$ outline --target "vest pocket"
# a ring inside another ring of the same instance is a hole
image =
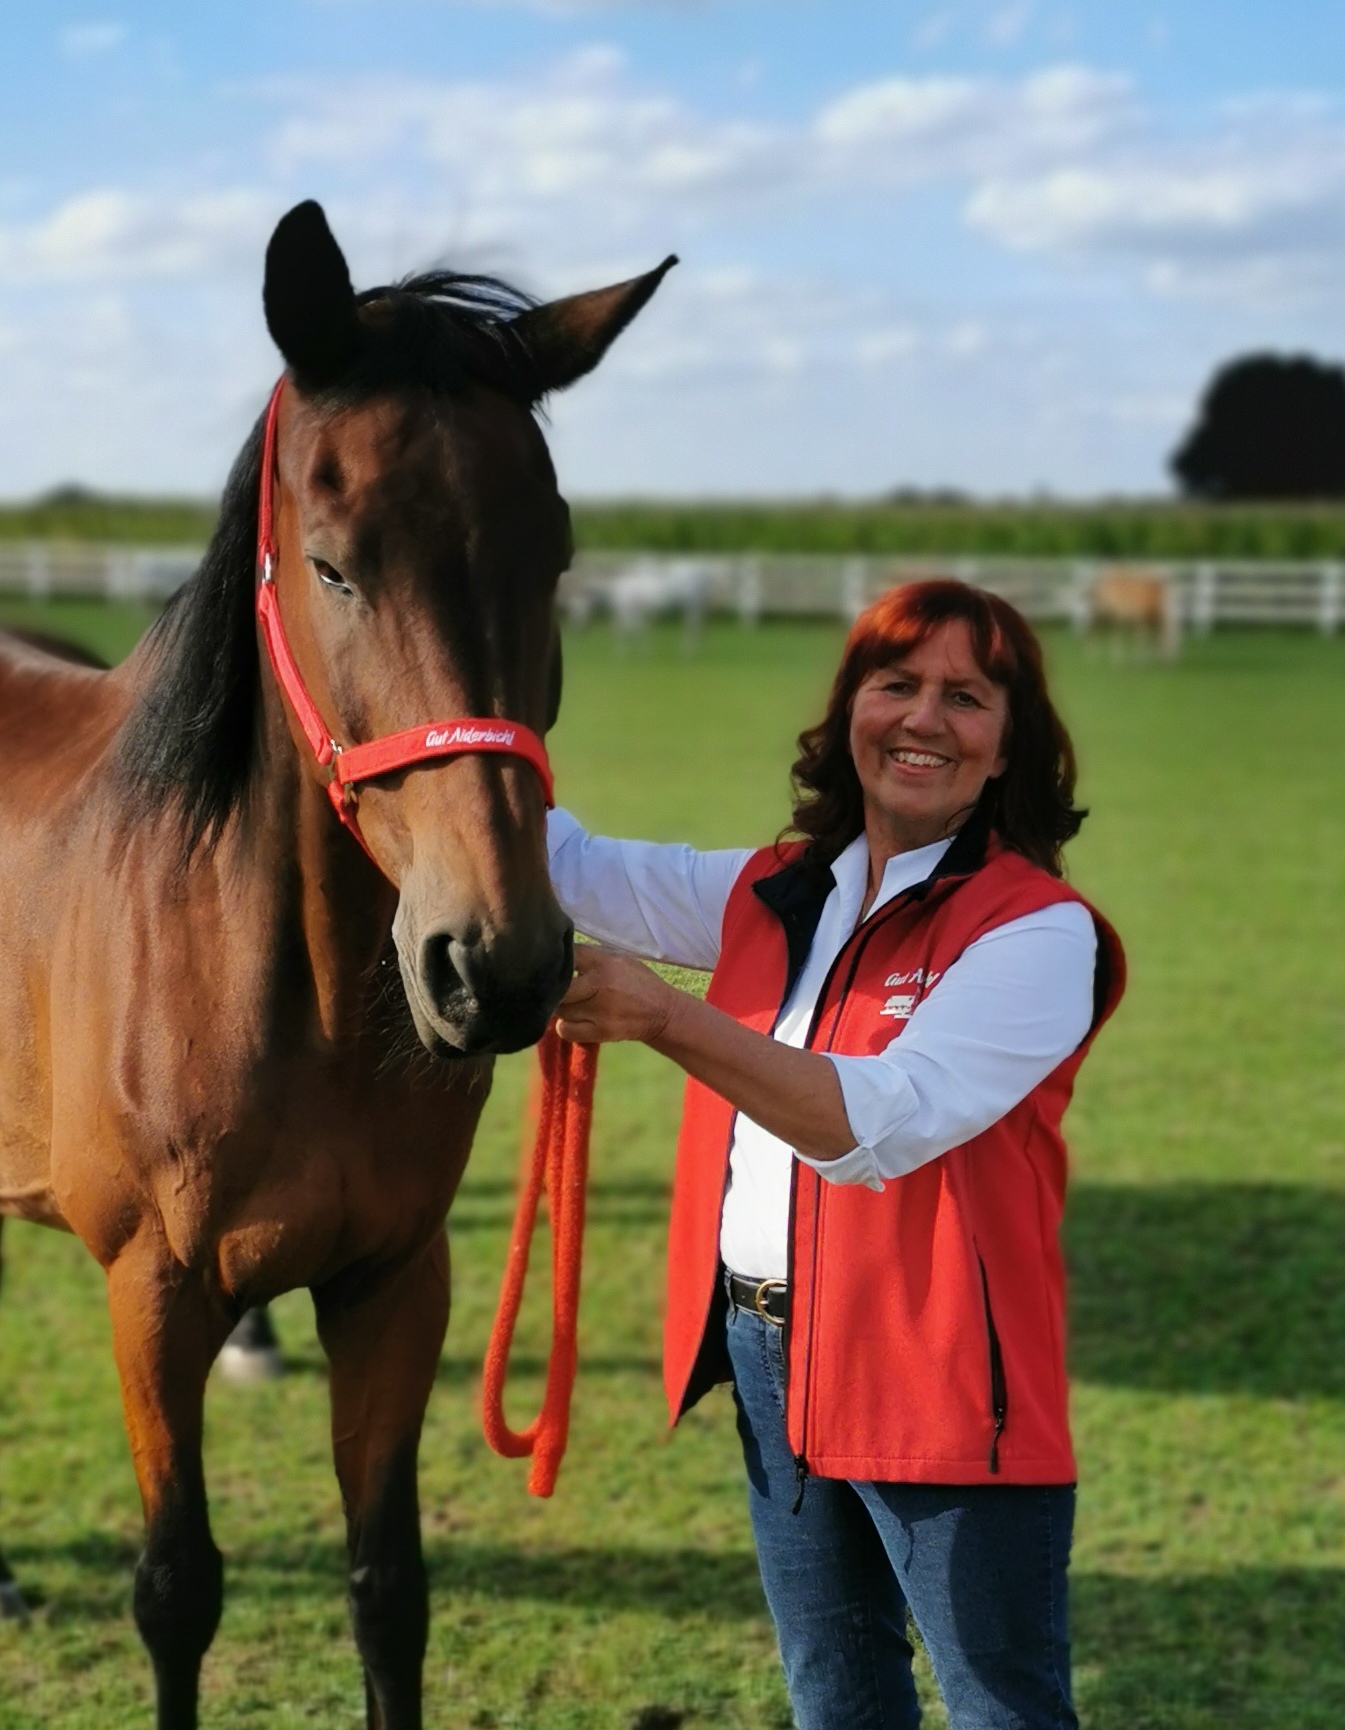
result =
[[[999,1474],[999,1444],[1007,1416],[1007,1388],[1001,1347],[994,1320],[985,1266],[977,1249],[977,1261],[980,1277],[987,1336],[990,1379],[990,1405],[993,1427],[988,1459],[988,1468],[991,1474]]]

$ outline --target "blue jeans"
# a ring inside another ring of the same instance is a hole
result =
[[[912,1730],[921,1723],[906,1632],[908,1611],[925,1644],[954,1730],[1077,1730],[1071,1699],[1067,1623],[1067,1572],[1074,1508],[1073,1486],[946,1486],[808,1479],[797,1515],[798,1481],[785,1430],[783,1336],[779,1326],[729,1305],[727,1333],[756,1550],[799,1730]]]

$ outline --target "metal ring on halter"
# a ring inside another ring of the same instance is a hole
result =
[[[274,584],[274,555],[269,551],[264,554],[262,564],[262,583],[267,584]]]
[[[336,740],[329,736],[328,743],[331,754],[332,771],[329,786],[337,787],[337,798],[333,801],[340,809],[353,813],[358,807],[358,789],[353,781],[341,782],[337,773],[336,760],[344,754],[344,747]]]

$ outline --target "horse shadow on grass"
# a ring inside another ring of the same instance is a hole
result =
[[[1145,1579],[1079,1570],[1072,1581],[1075,1689],[1086,1724],[1104,1730],[1265,1730],[1266,1725],[1293,1724],[1296,1730],[1336,1730],[1345,1720],[1345,1569],[1270,1569]],[[720,1624],[767,1616],[751,1552],[711,1553],[689,1548],[647,1550],[618,1546],[567,1547],[549,1551],[431,1539],[426,1545],[435,1618],[451,1623],[457,1614],[480,1613],[482,1604],[526,1604],[612,1614],[636,1611],[676,1621],[707,1617]],[[335,1603],[345,1584],[345,1561],[339,1542],[250,1544],[229,1559],[231,1598],[282,1608],[328,1596]],[[40,1613],[64,1622],[127,1618],[135,1545],[94,1536],[40,1552],[45,1559],[78,1563],[77,1579],[63,1582],[60,1598]]]
[[[667,1181],[639,1177],[598,1179],[590,1182],[586,1190],[586,1224],[593,1227],[612,1227],[621,1229],[660,1228],[666,1226],[670,1203],[670,1189]],[[483,1231],[508,1231],[513,1222],[517,1193],[516,1181],[489,1177],[475,1179],[469,1173],[449,1215],[449,1237]]]
[[[434,1599],[442,1614],[464,1598],[610,1611],[643,1610],[675,1620],[709,1615],[718,1620],[738,1621],[766,1614],[754,1556],[750,1550],[715,1552],[688,1547],[649,1549],[616,1545],[574,1546],[535,1550],[514,1545],[454,1541],[427,1536],[424,1548]],[[42,1570],[63,1564],[71,1569],[47,1608],[63,1620],[121,1618],[128,1613],[131,1579],[140,1546],[124,1539],[91,1532],[62,1543],[43,1545],[17,1543],[9,1547],[10,1559],[26,1581]],[[308,1602],[327,1593],[339,1596],[347,1582],[344,1550],[339,1541],[284,1539],[239,1545],[226,1559],[229,1594],[288,1602]],[[35,1608],[44,1608],[42,1596],[35,1594]]]
[[[1273,1398],[1345,1397],[1345,1192],[1287,1185],[1238,1184],[1135,1187],[1080,1184],[1071,1191],[1065,1234],[1071,1286],[1071,1372],[1084,1381],[1165,1392],[1238,1393]]]

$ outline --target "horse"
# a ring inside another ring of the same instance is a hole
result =
[[[291,1288],[309,1287],[329,1368],[332,1447],[348,1532],[349,1598],[370,1730],[419,1730],[429,1609],[416,1510],[418,1439],[448,1319],[447,1217],[489,1088],[493,1057],[537,1042],[572,973],[572,932],[551,891],[545,853],[545,760],[474,747],[342,782],[342,766],[376,739],[453,717],[508,718],[500,736],[547,732],[562,691],[555,585],[571,554],[569,517],[535,413],[541,400],[590,371],[676,262],[613,287],[541,304],[495,280],[437,271],[358,294],[320,206],[309,200],[282,218],[267,248],[262,301],[286,370],[270,411],[242,446],[203,562],[125,662],[111,671],[79,666],[10,640],[0,658],[0,1212],[76,1233],[104,1269],[124,1415],[145,1521],[132,1610],[152,1665],[158,1730],[193,1730],[201,1666],[222,1613],[223,1563],[210,1532],[202,1459],[203,1393],[214,1356],[243,1312]],[[258,509],[274,490],[265,557],[258,583]],[[300,711],[306,705],[331,735],[317,755]]]
[[[1161,573],[1141,569],[1115,568],[1092,576],[1084,596],[1084,624],[1089,637],[1109,633],[1116,645],[1128,639],[1138,644],[1151,643],[1164,660],[1175,660],[1181,648],[1181,619],[1177,596],[1171,581]]]

